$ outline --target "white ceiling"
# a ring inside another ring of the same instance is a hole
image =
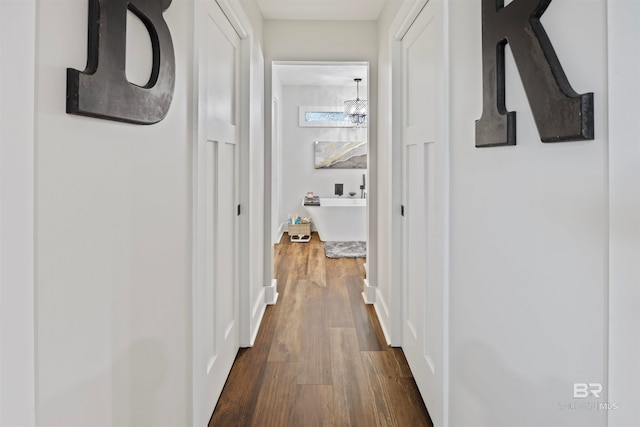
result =
[[[257,0],[257,3],[262,12],[264,19],[303,20],[377,20],[384,4],[386,0]]]
[[[273,72],[284,86],[346,86],[355,85],[354,78],[362,78],[361,87],[367,86],[367,65],[344,65],[333,63],[335,64],[273,64]]]

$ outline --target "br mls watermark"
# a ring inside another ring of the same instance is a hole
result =
[[[599,383],[573,383],[573,399],[583,398],[587,398],[591,395],[596,398],[599,399],[603,389],[603,386]]]
[[[558,402],[557,408],[561,410],[574,410],[605,411],[618,409],[617,404],[612,402],[604,402],[600,400],[594,401],[588,401],[582,400],[591,398],[596,399],[602,399],[603,387],[601,383],[573,383],[573,402]]]

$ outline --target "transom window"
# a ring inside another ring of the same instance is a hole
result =
[[[353,123],[344,115],[344,106],[299,106],[299,127],[353,127]]]

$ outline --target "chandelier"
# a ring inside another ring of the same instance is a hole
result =
[[[354,80],[357,86],[357,94],[356,99],[348,100],[344,102],[345,108],[344,115],[349,118],[356,127],[365,123],[368,111],[367,106],[367,100],[361,100],[359,97],[359,83],[363,80],[360,78],[355,78]]]

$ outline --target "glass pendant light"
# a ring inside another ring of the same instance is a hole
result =
[[[367,106],[367,100],[359,99],[359,83],[363,80],[360,78],[355,78],[354,80],[357,86],[357,94],[356,99],[348,100],[344,102],[345,108],[345,117],[349,118],[355,126],[359,126],[363,125],[366,121],[368,111]]]

